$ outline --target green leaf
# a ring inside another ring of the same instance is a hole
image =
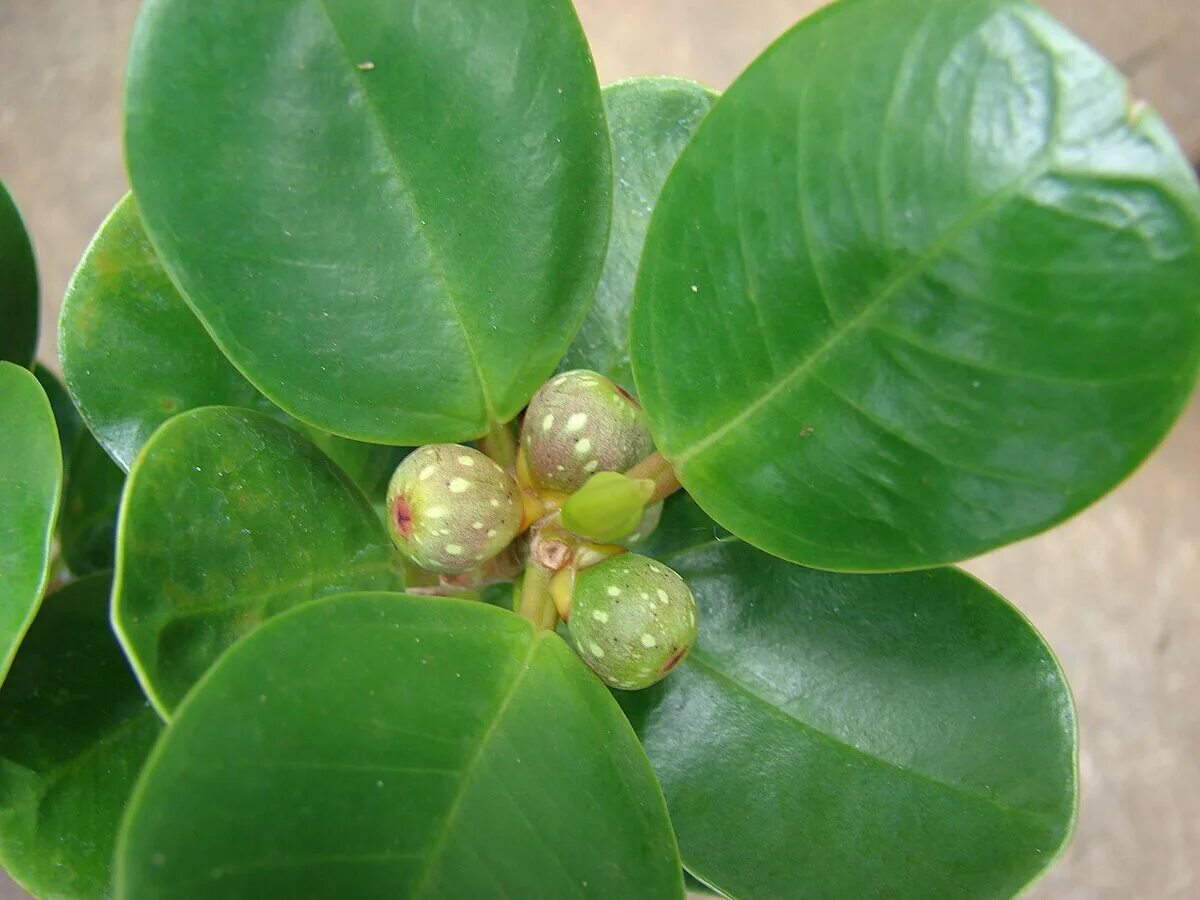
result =
[[[694,82],[668,77],[640,77],[604,86],[602,93],[611,136],[615,187],[611,230],[605,263],[591,308],[559,368],[562,372],[581,368],[601,372],[632,392],[635,387],[630,361],[629,319],[637,268],[654,205],[672,165],[716,99],[718,94]]]
[[[125,196],[102,225],[76,271],[64,300],[59,336],[60,352],[67,381],[90,428],[111,456],[126,470],[155,429],[175,414],[201,406],[224,405],[253,408],[293,425],[292,421],[250,385],[219,350],[171,282],[147,238],[131,195]],[[374,490],[390,473],[395,449],[343,440],[302,424],[296,425],[366,490]]]
[[[116,859],[118,897],[142,900],[225,897],[286,898],[434,898],[583,897],[657,900],[683,897],[677,851],[659,788],[632,731],[607,692],[557,636],[483,603],[377,593],[347,595],[311,603],[275,619],[230,650],[188,697],[146,767],[122,828]]]
[[[652,689],[620,696],[662,781],[686,867],[733,898],[850,897],[969,897],[1014,895],[1056,858],[1073,826],[1077,787],[1075,717],[1067,683],[1049,648],[1016,610],[976,580],[952,568],[885,576],[842,575],[809,570],[772,558],[737,540],[717,539],[662,557],[687,580],[700,606],[700,641],[677,671]]]
[[[391,546],[380,520],[360,491],[335,464],[298,433],[261,414],[246,410],[217,407],[189,411],[167,422],[145,445],[129,474],[119,523],[113,607],[113,623],[148,696],[165,719],[226,647],[270,617],[307,599],[354,589],[391,588],[403,583],[390,564]]]
[[[0,360],[0,434],[3,438],[3,450],[0,454],[0,683],[3,679],[40,603],[47,578],[51,542],[63,478],[62,458],[52,411],[44,391],[30,370]]]
[[[516,415],[556,365],[586,311],[601,268],[610,213],[611,169],[599,89],[585,39],[569,0],[443,0],[415,5],[374,0],[295,0],[285,3],[154,1],[145,6],[132,43],[126,97],[126,145],[130,174],[148,231],[172,277],[226,353],[267,396],[294,416],[330,432],[381,443],[414,444],[475,438]]]
[[[35,363],[32,370],[34,375],[46,394],[52,410],[64,462],[64,470],[68,468],[84,430],[83,422],[67,390],[55,373],[40,363]]]
[[[90,433],[84,431],[70,464],[64,492],[62,513],[59,522],[59,538],[63,558],[72,574],[81,575],[112,569],[114,564],[116,520],[126,475],[111,459]]]
[[[64,900],[90,900],[110,896],[110,865],[121,815],[142,764],[162,726],[140,690],[109,627],[108,601],[111,576],[105,573],[73,582],[47,601],[29,631],[0,694],[0,864],[32,894]]]
[[[1193,174],[1158,118],[1130,100],[1121,76],[1044,14],[1016,0],[846,0],[815,14],[775,44],[719,100],[673,169],[655,212],[641,267],[632,330],[634,372],[658,448],[675,465],[681,482],[711,516],[754,545],[795,562],[842,571],[914,568],[960,559],[1039,531],[1077,512],[1127,475],[1157,444],[1187,401],[1200,364],[1200,195]]]
[[[39,325],[39,292],[35,258],[30,240],[19,212],[4,184],[0,181],[0,359],[25,367],[32,365],[36,353]]]

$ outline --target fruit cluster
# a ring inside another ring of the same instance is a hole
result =
[[[580,370],[556,375],[538,391],[523,414],[518,444],[507,426],[481,444],[497,457],[459,444],[426,445],[413,452],[397,467],[387,490],[387,521],[392,540],[416,571],[417,581],[431,581],[425,592],[457,594],[503,580],[517,580],[514,607],[541,627],[552,628],[564,620],[579,656],[610,686],[628,690],[648,687],[669,673],[689,651],[697,632],[696,603],[685,582],[667,566],[628,550],[656,529],[663,507],[654,481],[623,475],[655,453],[652,438],[638,402],[613,381],[595,372]]]

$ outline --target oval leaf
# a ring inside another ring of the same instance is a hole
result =
[[[602,262],[610,210],[610,161],[598,84],[581,29],[568,0],[446,0],[422,4],[311,0],[264,4],[227,1],[156,0],[145,7],[133,40],[126,97],[126,145],[131,178],[150,235],[176,282],[228,355],[266,395],[295,417],[344,436],[387,443],[415,444],[480,437],[493,421],[512,419],[550,374],[586,311]]]
[[[116,520],[126,475],[111,459],[90,433],[85,431],[82,435],[69,466],[58,530],[62,556],[70,571],[77,576],[113,569],[115,555]]]
[[[117,897],[141,900],[253,896],[257,898],[502,898],[509,897],[682,898],[682,882],[675,843],[659,789],[641,748],[611,697],[558,637],[486,604],[385,594],[358,594],[318,601],[281,616],[229,650],[185,702],[145,770],[126,818],[117,855]]]
[[[60,317],[59,344],[65,377],[88,425],[111,456],[127,471],[138,451],[157,427],[175,414],[201,406],[226,405],[254,408],[292,425],[293,421],[262,396],[225,358],[171,282],[147,238],[132,196],[127,194],[102,225],[71,280]],[[372,490],[391,472],[394,449],[344,440],[301,424],[297,426],[365,489]]]
[[[160,721],[145,699],[111,631],[107,610],[111,577],[106,573],[76,581],[55,594],[39,613],[19,651],[0,698],[0,864],[35,896],[83,900],[110,896],[110,865],[121,815],[140,768],[161,728]]]
[[[853,897],[968,897],[1013,895],[1053,861],[1073,826],[1077,786],[1075,718],[1063,674],[1047,646],[1018,612],[973,578],[951,568],[888,576],[840,575],[809,570],[767,557],[748,545],[719,538],[663,558],[685,578],[695,594],[703,624],[698,643],[677,672],[653,689],[621,697],[661,779],[687,868],[732,898]]]
[[[296,432],[257,412],[216,407],[189,411],[169,421],[146,444],[129,474],[117,537],[117,568],[113,599],[113,622],[146,692],[164,719],[225,648],[268,618],[304,600],[353,589],[390,588],[402,583],[390,565],[391,547],[381,521],[362,494],[332,461]]]
[[[0,683],[5,677],[17,649],[38,608],[46,582],[53,529],[59,502],[63,475],[62,457],[53,414],[44,391],[30,370],[0,360],[0,434],[5,442],[0,457]]]
[[[560,371],[587,369],[603,373],[631,392],[635,387],[629,359],[629,320],[637,269],[654,205],[670,170],[685,145],[717,98],[716,93],[697,83],[671,77],[639,77],[604,86],[602,93],[611,137],[615,188],[613,201],[612,222],[606,258],[591,308],[559,367]]]
[[[30,240],[15,204],[4,184],[0,181],[0,359],[25,367],[32,364],[36,353],[39,325],[39,293],[35,258]]]
[[[1200,355],[1200,195],[1193,175],[1158,118],[1130,101],[1120,75],[1041,12],[1016,0],[858,0],[836,4],[804,22],[768,50],[719,100],[671,174],[653,219],[640,274],[633,326],[633,360],[639,388],[659,449],[675,464],[682,483],[712,517],[755,545],[796,562],[838,570],[898,570],[960,559],[1041,530],[1069,516],[1111,488],[1148,454],[1178,415],[1195,381]]]

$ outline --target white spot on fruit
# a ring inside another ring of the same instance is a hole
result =
[[[599,465],[599,461],[596,459],[591,459],[584,467],[584,471],[590,473],[595,472]]]
[[[601,623],[607,623],[609,619],[608,613],[600,610],[594,610],[592,613],[592,618]]]
[[[657,646],[657,641],[654,636],[649,633],[644,633],[641,637],[641,644],[648,649],[653,648]]]
[[[490,506],[498,508],[500,505],[500,501],[496,498],[492,498],[490,501]]]
[[[603,649],[599,645],[594,642],[589,642],[588,647],[589,650],[592,655],[597,658],[603,658],[605,654]]]
[[[470,482],[460,477],[456,477],[449,483],[449,490],[453,493],[463,493],[471,486]]]
[[[425,514],[427,518],[435,519],[443,517],[446,513],[445,509],[439,506],[434,506],[427,510]]]
[[[660,588],[656,592],[661,602],[665,604],[669,602],[669,596],[666,591]]]
[[[433,475],[435,471],[435,467],[431,465],[423,468],[419,473],[419,480],[426,480]]]
[[[446,553],[455,556],[462,555],[464,551],[462,547],[457,544],[447,544],[444,549]]]
[[[462,465],[468,467],[474,467],[474,460],[470,456],[462,455],[457,457],[457,461]]]
[[[615,586],[608,586],[606,591],[608,596],[615,597],[620,595],[621,591],[619,587]]]
[[[580,456],[585,455],[591,451],[592,447],[591,441],[587,438],[582,438],[574,444],[574,452]]]
[[[586,424],[588,417],[585,413],[573,413],[569,418],[565,428],[568,433],[580,431]]]
[[[542,425],[542,432],[549,432],[553,426],[554,420],[554,415],[550,413],[543,418]]]

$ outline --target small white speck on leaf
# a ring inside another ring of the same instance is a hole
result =
[[[362,71],[372,71],[375,67],[375,63],[369,60],[365,60],[358,63],[357,68]]]

